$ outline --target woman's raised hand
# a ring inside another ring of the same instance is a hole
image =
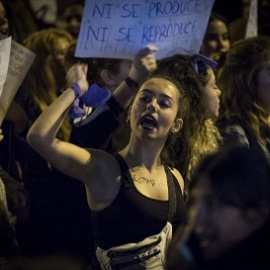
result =
[[[158,49],[157,47],[153,45],[149,45],[149,46],[145,48],[140,50],[136,55],[133,61],[133,62],[129,75],[133,80],[139,84],[141,84],[148,76],[150,72],[154,71],[157,67],[155,55],[155,53]]]
[[[69,70],[66,77],[67,84],[69,85],[72,83],[76,83],[80,86],[82,93],[86,93],[89,87],[89,84],[87,80],[87,72],[88,68],[87,64],[77,63],[79,64],[74,64]]]

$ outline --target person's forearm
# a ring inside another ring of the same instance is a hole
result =
[[[58,131],[64,119],[65,119],[67,110],[75,99],[75,95],[72,89],[69,88],[64,92],[44,111],[33,124],[28,133],[27,138],[28,143],[36,149],[38,150],[39,148],[46,147],[46,145],[52,143],[55,138]]]
[[[122,109],[126,109],[130,104],[136,94],[138,89],[128,86],[126,82],[124,81],[113,91],[112,95],[114,99],[118,102]]]
[[[157,49],[155,46],[149,46],[140,50],[135,57],[131,69],[127,78],[113,91],[112,95],[115,100],[119,103],[123,110],[128,107],[135,96],[140,86],[145,80],[152,71],[156,69],[156,61],[154,53]]]

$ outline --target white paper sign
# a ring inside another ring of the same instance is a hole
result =
[[[29,69],[32,64],[35,57],[35,54],[15,41],[11,41],[11,47],[9,63],[7,75],[6,79],[0,99],[0,126],[8,109],[17,91]]]
[[[80,57],[95,57],[132,59],[140,49],[145,47],[150,44],[155,44],[159,49],[156,55],[157,60],[178,53],[198,53],[204,36],[214,0],[162,0],[158,1],[148,0],[86,0],[75,56]]]
[[[4,84],[6,80],[8,70],[10,54],[11,46],[11,37],[7,38],[5,38],[1,40],[0,41],[0,97],[1,97],[3,90]]]
[[[245,38],[254,37],[256,37],[258,34],[258,5],[257,0],[251,0],[249,14],[249,16],[247,24],[246,33]]]

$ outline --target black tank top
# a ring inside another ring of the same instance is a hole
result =
[[[166,224],[168,220],[168,212],[169,202],[149,198],[140,193],[135,187],[127,165],[123,158],[118,154],[114,154],[121,168],[121,186],[118,194],[112,203],[104,209],[99,211],[92,211],[93,232],[96,244],[102,249],[106,249],[128,243],[135,243],[140,241],[149,236],[159,233]],[[172,174],[175,188],[176,202],[176,211],[174,215],[173,229],[181,223],[187,221],[187,209],[182,195],[181,188],[177,180],[168,168],[166,171],[167,179],[168,179],[168,173]]]

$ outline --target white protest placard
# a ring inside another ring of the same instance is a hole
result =
[[[254,37],[256,37],[258,34],[258,4],[257,0],[251,0],[249,14],[249,16],[247,24],[246,33],[245,38]]]
[[[140,49],[145,47],[150,44],[154,44],[159,48],[155,58],[160,59],[178,53],[198,53],[205,33],[212,8],[214,0],[161,0],[157,1],[149,0],[86,0],[75,56],[80,57],[92,57],[113,58],[132,59]]]
[[[9,64],[10,53],[11,47],[11,37],[10,37],[0,40],[0,97],[1,97],[3,90],[4,84],[6,80],[7,73]]]
[[[32,64],[35,57],[35,54],[23,46],[16,42],[12,40],[11,45],[10,56],[7,75],[0,98],[0,125],[1,125],[5,115],[17,91],[29,69]]]

